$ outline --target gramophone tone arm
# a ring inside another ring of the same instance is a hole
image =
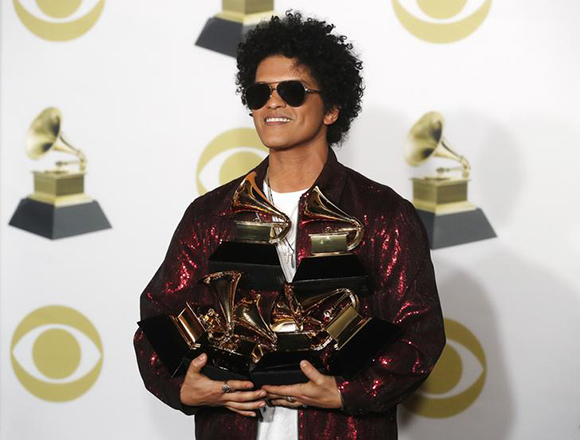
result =
[[[79,149],[75,147],[66,139],[65,135],[61,132],[60,134],[61,142],[73,152],[77,157],[79,161],[79,171],[84,172],[86,169],[87,160],[85,154]],[[59,166],[59,162],[57,162],[56,165]],[[70,163],[67,160],[66,164]]]
[[[438,175],[442,175],[449,172],[456,171],[462,171],[462,177],[464,178],[468,178],[469,176],[470,168],[468,163],[465,165],[454,167],[437,167],[436,171]]]
[[[471,169],[470,165],[466,158],[463,156],[461,156],[461,162],[463,169],[462,175],[464,178],[468,178],[470,173],[470,169]]]
[[[465,157],[458,154],[451,148],[447,139],[443,137],[441,140],[441,144],[444,148],[443,150],[436,154],[438,157],[442,157],[446,158],[460,162],[462,171],[462,177],[468,179],[471,167],[468,161]],[[444,172],[448,171],[455,170],[455,168],[451,168],[447,169],[444,168]]]
[[[80,164],[80,161],[76,160],[72,160],[70,161],[57,161],[55,164],[58,170],[59,169],[69,165],[75,165]]]
[[[78,155],[80,163],[79,166],[80,171],[82,172],[86,171],[86,166],[87,162],[86,157],[82,151],[78,150],[77,150],[79,154]]]

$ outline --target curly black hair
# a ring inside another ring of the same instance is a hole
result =
[[[238,72],[236,78],[237,92],[241,94],[243,104],[246,105],[245,96],[246,89],[255,82],[255,77],[258,66],[263,60],[272,55],[280,55],[297,60],[299,65],[306,67],[314,79],[318,82],[326,111],[336,107],[340,110],[338,120],[327,129],[327,141],[329,145],[340,144],[348,131],[352,121],[361,112],[361,100],[364,89],[361,73],[362,63],[353,52],[353,47],[345,35],[337,35],[332,32],[335,26],[324,21],[303,17],[300,12],[287,11],[282,18],[275,16],[268,21],[263,22],[247,33],[244,41],[238,46],[237,59]]]

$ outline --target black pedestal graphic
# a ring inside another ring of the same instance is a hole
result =
[[[245,33],[255,27],[255,25],[245,26],[241,23],[236,22],[216,17],[212,17],[207,21],[205,26],[195,44],[198,46],[233,57],[235,57],[238,45],[242,40]]]
[[[56,239],[79,235],[100,230],[112,228],[97,201],[75,205],[60,207],[26,198],[21,200],[8,225],[51,239]]]
[[[431,212],[420,210],[417,211],[427,230],[431,249],[437,249],[496,237],[497,236],[482,210],[478,207],[476,210],[451,214],[441,215],[436,215]]]

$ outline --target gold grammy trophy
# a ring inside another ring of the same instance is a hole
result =
[[[274,13],[274,0],[222,0],[222,12],[209,19],[197,40],[195,45],[230,56],[235,57],[238,44],[242,41],[244,34],[255,26],[259,21],[270,18]]]
[[[291,227],[291,222],[288,216],[273,205],[258,187],[255,181],[256,177],[256,172],[250,172],[243,180],[236,190],[233,197],[232,204],[232,210],[234,214],[247,212],[264,215],[270,217],[271,221],[267,222],[261,221],[236,221],[237,238],[242,241],[260,243],[277,244],[285,238]]]
[[[76,160],[55,162],[56,168],[43,171],[34,171],[34,192],[21,201],[9,224],[16,227],[47,238],[55,239],[78,235],[99,230],[112,228],[97,202],[84,193],[84,180],[86,173],[86,158],[83,152],[71,145],[66,139],[61,129],[62,123],[62,114],[58,109],[50,107],[46,109],[35,118],[28,131],[26,138],[26,154],[32,159],[37,160],[52,152],[59,152],[75,156]]]
[[[376,354],[382,347],[391,343],[400,334],[400,329],[396,326],[380,319],[365,317],[359,313],[359,298],[369,294],[369,279],[363,266],[354,251],[362,242],[365,230],[362,222],[344,211],[325,196],[317,185],[306,196],[301,224],[310,224],[311,230],[316,231],[309,235],[311,256],[302,258],[292,284],[285,289],[285,296],[300,331],[314,333],[311,347],[323,360],[325,372],[350,378],[354,377]],[[282,340],[279,336],[279,346]]]
[[[241,287],[268,290],[277,290],[281,289],[285,279],[279,260],[275,245],[285,238],[291,227],[291,222],[288,216],[274,206],[267,198],[256,184],[256,172],[250,172],[242,181],[234,193],[230,212],[237,217],[234,222],[235,228],[232,240],[224,241],[209,258],[209,272],[217,272],[232,270],[243,272],[245,276],[241,279]]]
[[[428,232],[431,248],[436,249],[496,237],[495,233],[482,210],[468,201],[468,184],[471,167],[467,159],[453,150],[444,136],[445,121],[441,114],[436,112],[428,112],[410,130],[405,147],[405,159],[410,166],[420,166],[431,158],[436,157],[457,161],[461,166],[437,168],[437,175],[413,179],[413,202]]]
[[[302,223],[312,225],[313,233],[309,233],[310,243],[310,255],[303,258],[300,263],[293,281],[295,294],[300,297],[307,296],[312,292],[329,291],[338,288],[346,287],[355,291],[359,294],[366,292],[368,287],[367,276],[357,257],[351,252],[360,244],[364,235],[364,227],[360,220],[348,214],[330,201],[322,192],[319,187],[315,186],[306,197],[304,212],[301,218]]]

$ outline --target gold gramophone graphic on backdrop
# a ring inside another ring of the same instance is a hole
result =
[[[405,147],[405,159],[410,166],[419,166],[433,157],[437,157],[452,160],[461,165],[453,167],[438,167],[436,175],[413,179],[413,202],[428,232],[431,248],[436,249],[496,237],[495,233],[482,210],[468,201],[468,184],[471,167],[467,159],[454,151],[443,134],[445,124],[443,116],[437,112],[428,112],[410,130]]]
[[[33,172],[34,180],[34,192],[21,201],[9,224],[16,227],[41,236],[52,239],[62,238],[110,228],[111,226],[97,202],[84,193],[84,181],[87,161],[83,152],[70,144],[62,131],[62,113],[57,109],[52,107],[44,110],[35,118],[28,131],[26,138],[25,150],[28,157],[37,160],[52,152],[59,152],[75,156],[75,160],[57,161],[53,169]]]
[[[222,12],[217,14],[206,22],[205,26],[195,44],[198,46],[230,56],[235,57],[238,44],[242,41],[244,34],[251,29],[260,21],[264,19],[269,19],[274,13],[274,0],[222,0]]]

